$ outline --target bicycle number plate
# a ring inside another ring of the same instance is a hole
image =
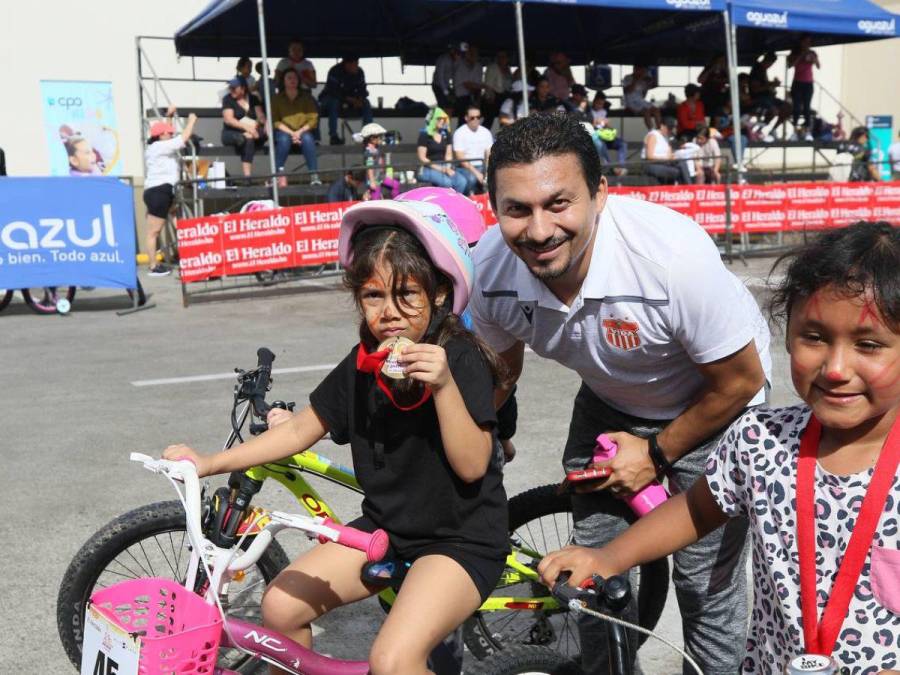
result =
[[[89,607],[86,613],[82,652],[81,675],[138,675],[140,644],[138,639],[131,637],[128,633],[112,623],[92,607]]]

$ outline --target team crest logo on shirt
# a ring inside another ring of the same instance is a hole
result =
[[[626,351],[638,348],[642,344],[638,333],[639,326],[636,322],[626,321],[620,319],[611,318],[602,320],[606,341],[612,346]]]

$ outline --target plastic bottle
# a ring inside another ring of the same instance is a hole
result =
[[[668,492],[658,481],[654,480],[642,489],[624,500],[628,505],[639,517],[647,514],[666,500],[669,496]],[[614,458],[617,453],[617,444],[605,434],[600,434],[597,438],[597,444],[594,451],[593,462],[609,461]]]

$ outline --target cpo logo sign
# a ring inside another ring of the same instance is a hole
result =
[[[55,106],[67,109],[72,108],[81,108],[83,104],[82,98],[75,96],[61,96],[56,98],[50,97],[47,100],[49,106]]]
[[[862,20],[858,21],[857,26],[863,33],[871,35],[887,35],[892,36],[896,34],[895,19],[890,20]]]
[[[745,15],[747,22],[754,26],[763,27],[788,28],[788,12],[786,11],[781,13],[773,12],[748,11]]]

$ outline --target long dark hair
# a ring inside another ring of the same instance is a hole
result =
[[[900,239],[900,231],[886,222],[867,222],[861,221],[847,227],[825,232],[810,243],[780,257],[773,266],[772,273],[785,262],[787,267],[784,277],[775,287],[769,306],[770,317],[788,324],[793,307],[799,301],[810,297],[819,289],[829,286],[849,297],[859,296],[871,292],[877,307],[890,330],[900,333]]]
[[[432,320],[423,342],[444,346],[454,337],[468,342],[480,352],[496,383],[504,383],[507,377],[506,368],[493,349],[464,326],[458,316],[447,310],[453,305],[452,281],[435,267],[420,241],[405,229],[393,226],[368,227],[358,232],[352,243],[353,263],[344,271],[343,284],[353,295],[361,312],[360,293],[363,286],[373,275],[380,264],[387,264],[393,273],[391,296],[399,312],[408,317],[422,310],[408,305],[404,294],[410,279],[415,279],[421,286],[431,308]],[[360,324],[359,333],[362,342],[370,352],[378,345],[364,318]],[[443,303],[438,304],[438,295],[444,295]]]

